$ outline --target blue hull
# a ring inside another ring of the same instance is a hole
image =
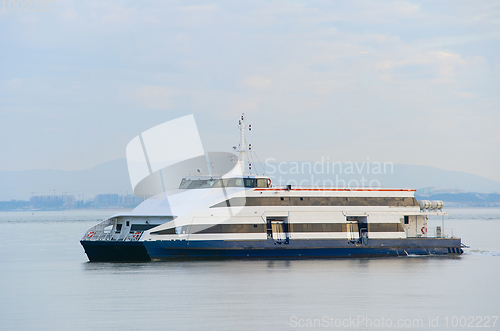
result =
[[[345,239],[331,240],[295,240],[287,244],[275,244],[273,240],[261,241],[149,241],[144,244],[152,260],[216,258],[326,258],[349,257],[388,256],[462,254],[460,239],[448,239],[420,238],[418,239],[370,239],[368,245],[350,243]]]
[[[293,240],[288,243],[276,244],[273,240],[253,241],[224,241],[220,240],[194,241],[148,241],[144,242],[102,241],[81,241],[90,262],[145,262],[153,260],[194,259],[227,259],[250,258],[289,258],[293,259],[308,258],[333,258],[356,257],[396,256],[419,255],[455,255],[463,253],[460,239],[445,238],[416,238],[414,239],[369,239],[367,244],[359,243],[351,243],[344,239],[324,240]]]

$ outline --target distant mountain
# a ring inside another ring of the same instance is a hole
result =
[[[444,170],[427,166],[406,165],[400,164],[386,165],[380,164],[380,169],[376,163],[345,163],[327,166],[311,162],[292,162],[280,163],[275,162],[264,165],[268,175],[272,176],[274,182],[279,183],[281,178],[282,183],[294,184],[313,185],[320,185],[347,186],[363,185],[364,179],[364,186],[378,186],[392,188],[412,188],[416,189],[429,188],[436,190],[489,193],[500,192],[500,183],[480,176],[462,172]]]
[[[374,171],[376,164],[371,163],[369,168],[361,163],[357,164],[349,164],[345,163],[329,169],[313,162],[295,162],[279,163],[275,162],[265,164],[267,174],[271,176],[274,183],[288,184],[297,185],[302,181],[302,185],[327,185],[352,186],[361,185],[364,179],[365,187],[370,184],[396,188],[400,187],[421,189],[433,187],[437,190],[449,190],[467,192],[489,193],[500,192],[500,183],[483,177],[467,173],[444,170],[432,167],[396,164]],[[32,192],[36,195],[51,195],[55,188],[57,196],[66,192],[77,196],[85,193],[86,198],[99,194],[108,193],[124,194],[132,191],[128,175],[126,159],[118,159],[101,164],[89,169],[76,171],[68,171],[44,169],[40,170],[12,171],[0,171],[0,200],[6,200],[15,199],[28,200]]]
[[[440,200],[445,202],[445,206],[470,207],[500,207],[500,194],[496,193],[488,194],[484,194],[472,192],[462,193],[441,193],[437,192],[431,195],[419,195],[418,190],[416,196],[417,200]]]

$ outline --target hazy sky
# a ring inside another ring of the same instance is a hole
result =
[[[223,1],[211,2],[179,1],[58,1],[48,3],[45,13],[0,9],[0,170],[19,170],[40,168],[83,169],[117,158],[124,158],[126,144],[140,132],[168,120],[194,113],[206,151],[229,151],[238,141],[237,115],[244,111],[253,127],[253,142],[260,159],[321,161],[322,157],[331,161],[378,161],[433,166],[444,169],[471,172],[500,182],[500,1]]]

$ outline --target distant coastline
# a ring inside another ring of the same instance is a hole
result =
[[[424,166],[394,164],[386,169],[388,173],[372,174],[374,169],[370,163],[370,174],[366,174],[368,165],[345,163],[337,165],[335,169],[338,173],[333,174],[326,164],[317,162],[269,162],[265,161],[266,171],[276,185],[329,185],[338,186],[344,184],[349,187],[350,183],[360,183],[364,180],[380,183],[382,187],[419,188],[415,195],[418,200],[443,200],[446,207],[500,207],[500,183],[476,175]],[[133,208],[144,200],[128,193],[133,191],[130,183],[126,159],[118,159],[100,164],[90,169],[73,171],[51,170],[0,171],[0,211],[29,210],[103,209],[118,208]],[[120,192],[103,194],[100,192]],[[354,173],[346,170],[352,168]]]
[[[485,194],[473,192],[459,192],[447,193],[438,191],[426,194],[420,192],[426,190],[417,190],[416,194],[415,196],[417,200],[440,200],[444,202],[445,207],[500,207],[500,194],[498,193]]]
[[[32,196],[29,201],[12,199],[8,201],[0,201],[0,211],[49,211],[70,210],[93,209],[130,209],[134,208],[145,200],[129,194],[125,195],[113,194],[99,194],[92,198],[85,200],[81,199],[76,201],[74,195],[64,195],[56,195]]]
[[[346,162],[342,164],[342,170],[337,165],[333,174],[326,164],[315,162],[269,162],[265,161],[266,169],[257,168],[260,174],[264,169],[276,185],[311,186],[323,185],[353,187],[372,182],[382,187],[397,188],[419,188],[417,194],[428,195],[436,191],[443,192],[478,192],[482,194],[496,193],[500,192],[500,183],[492,180],[475,175],[461,172],[451,171],[425,166],[396,164],[386,167],[386,173],[373,173],[376,168],[370,163],[369,174],[367,165]],[[47,169],[16,171],[0,171],[0,201],[9,201],[13,199],[27,201],[34,195],[74,194],[76,200],[82,200],[86,197],[93,197],[102,193],[115,193],[122,194],[133,192],[129,178],[127,162],[123,158],[97,165],[89,169],[70,171]]]

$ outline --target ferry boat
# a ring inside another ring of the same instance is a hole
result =
[[[129,212],[114,215],[87,230],[81,241],[89,260],[93,262],[131,262],[182,259],[227,258],[338,258],[384,256],[432,255],[458,255],[463,253],[461,239],[444,235],[444,220],[443,203],[439,201],[416,201],[414,189],[350,188],[323,188],[283,186],[275,186],[267,175],[248,174],[249,166],[246,161],[246,155],[252,147],[245,142],[245,118],[243,114],[239,122],[240,138],[238,161],[232,170],[219,176],[211,174],[185,175],[178,184],[178,188],[167,192],[164,188]],[[442,215],[443,224],[430,233],[427,229],[428,215]]]

